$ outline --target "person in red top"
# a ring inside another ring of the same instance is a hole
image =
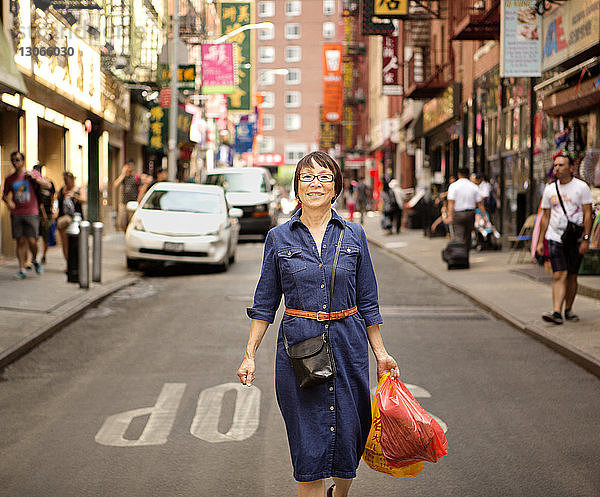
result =
[[[38,171],[26,171],[24,154],[16,151],[11,154],[11,162],[16,172],[7,177],[4,184],[2,199],[7,205],[11,213],[12,236],[17,242],[17,256],[19,264],[19,270],[15,277],[20,280],[26,278],[25,267],[29,250],[32,255],[32,261],[37,274],[42,274],[42,266],[37,260],[37,237],[39,229],[39,208],[37,190],[39,186],[49,187],[49,182],[40,175]]]

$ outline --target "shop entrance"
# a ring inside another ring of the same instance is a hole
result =
[[[45,174],[54,184],[57,192],[63,184],[63,180],[62,173],[66,170],[65,147],[65,129],[42,119],[38,119],[38,161],[46,166]]]

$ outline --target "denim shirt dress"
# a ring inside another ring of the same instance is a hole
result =
[[[253,306],[246,311],[250,318],[273,322],[283,293],[286,307],[299,310],[328,312],[331,271],[336,247],[342,226],[346,226],[336,271],[332,311],[349,309],[356,305],[359,312],[342,320],[330,321],[329,334],[337,371],[336,379],[309,389],[300,389],[297,385],[293,370],[285,350],[281,330],[283,326],[290,345],[321,334],[325,331],[326,322],[284,315],[279,330],[277,343],[275,384],[278,404],[285,422],[295,479],[303,483],[329,477],[354,478],[367,438],[371,423],[367,326],[382,323],[378,304],[376,280],[363,227],[356,223],[347,223],[332,209],[332,217],[326,228],[320,256],[315,242],[307,227],[300,220],[300,210],[286,223],[271,229],[266,237],[261,275],[255,292]]]

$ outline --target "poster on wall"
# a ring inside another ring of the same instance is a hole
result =
[[[541,16],[537,15],[535,7],[536,0],[524,0],[520,1],[500,1],[501,6],[500,77],[541,77]]]
[[[229,41],[234,43],[234,56],[237,63],[237,69],[238,81],[235,87],[234,92],[228,95],[228,106],[231,111],[245,111],[247,112],[252,110],[251,88],[251,76],[250,71],[247,67],[253,63],[252,58],[252,48],[251,41],[252,31],[248,30],[239,33],[231,38]],[[252,20],[251,11],[251,2],[220,2],[221,33],[224,35],[244,25],[251,24]]]

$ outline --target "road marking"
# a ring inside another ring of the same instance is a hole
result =
[[[198,438],[208,442],[215,443],[245,440],[253,435],[259,426],[260,404],[261,391],[255,386],[249,388],[239,383],[225,383],[202,391],[199,397],[196,412],[190,430],[191,434]],[[218,424],[221,413],[224,394],[232,389],[237,393],[231,429],[225,434],[218,431]]]
[[[125,447],[160,445],[165,444],[172,428],[180,401],[186,387],[186,383],[165,383],[154,406],[130,410],[110,416],[104,423],[96,435],[95,441],[103,445]],[[124,434],[134,418],[149,415],[146,425],[140,437],[136,440],[125,439]]]

